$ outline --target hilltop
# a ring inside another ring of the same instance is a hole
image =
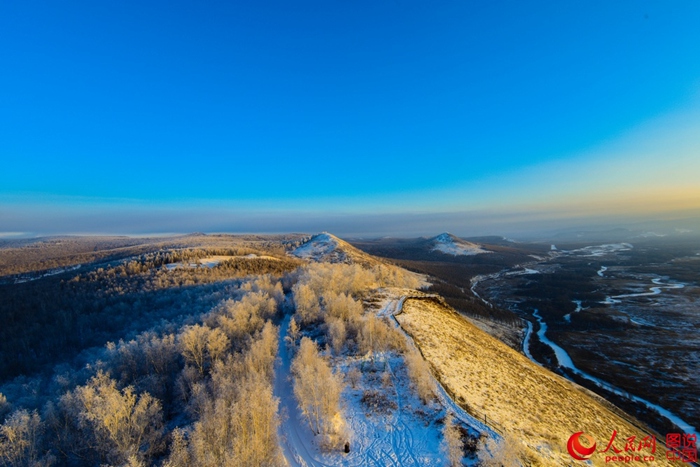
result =
[[[385,263],[383,261],[359,250],[347,242],[327,232],[323,232],[312,236],[305,242],[293,250],[292,255],[302,259],[318,262],[358,264],[368,266],[372,266]]]

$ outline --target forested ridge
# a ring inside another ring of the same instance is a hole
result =
[[[81,273],[70,272],[15,284],[0,284],[0,318],[3,322],[0,332],[0,380],[38,370],[46,365],[55,363],[84,349],[135,331],[146,329],[152,323],[204,311],[216,298],[219,291],[231,282],[249,275],[282,274],[296,268],[301,262],[283,255],[278,251],[262,250],[240,248],[186,249],[153,252],[125,260],[87,268]],[[167,268],[168,264],[197,260],[213,255],[225,255],[231,258],[211,268],[206,266]],[[254,254],[266,256],[245,257]]]
[[[365,371],[377,372],[375,365],[341,375],[335,366],[346,357],[386,354],[404,361],[414,389],[426,404],[435,398],[429,369],[419,353],[407,347],[404,335],[370,311],[373,291],[383,287],[419,287],[417,275],[389,265],[307,263],[284,254],[285,244],[276,248],[188,248],[150,252],[117,262],[22,283],[2,286],[0,312],[7,325],[2,327],[2,381],[0,395],[0,465],[223,466],[284,465],[277,432],[281,419],[273,389],[280,321],[291,314],[288,339],[284,342],[295,355],[290,369],[297,403],[324,450],[339,450],[347,435],[339,396],[348,382],[355,385]],[[369,410],[381,412],[386,402],[380,391],[368,390],[362,398]],[[211,268],[198,261],[218,257]]]

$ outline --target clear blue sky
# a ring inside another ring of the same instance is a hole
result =
[[[619,156],[629,163],[646,146],[666,147],[669,140],[686,151],[677,173],[668,173],[664,183],[672,186],[676,175],[695,171],[699,166],[682,166],[698,154],[700,75],[700,1],[495,2],[477,1],[307,1],[281,2],[89,1],[41,2],[25,0],[0,2],[0,223],[0,231],[40,230],[42,211],[58,210],[77,219],[80,209],[113,206],[174,212],[203,206],[271,212],[407,212],[481,209],[496,201],[502,205],[552,197],[542,186],[566,171],[584,167],[592,174],[600,161]],[[86,221],[76,222],[74,231],[100,230]],[[624,179],[606,180],[609,193]],[[685,125],[682,139],[672,131]],[[580,198],[584,188],[571,195]]]

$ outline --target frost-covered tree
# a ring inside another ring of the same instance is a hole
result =
[[[206,356],[207,340],[209,328],[205,326],[196,325],[188,326],[180,335],[180,339],[181,351],[187,362],[191,363],[199,370],[200,374],[204,374],[204,368]]]
[[[342,423],[339,423],[340,409],[339,402],[342,385],[339,377],[333,373],[328,363],[319,353],[317,346],[311,339],[305,337],[301,340],[299,350],[292,363],[292,371],[294,379],[294,392],[302,412],[307,419],[312,430],[316,434],[322,434],[332,437],[340,432]]]
[[[221,329],[217,328],[212,329],[207,326],[196,325],[186,327],[184,331],[180,334],[180,344],[182,353],[186,360],[193,365],[199,370],[200,374],[204,374],[205,367],[210,364],[221,358],[228,349],[230,344],[229,339]]]
[[[242,350],[242,345],[245,341],[247,337],[262,329],[266,320],[272,318],[277,310],[277,301],[264,292],[249,292],[243,296],[240,300],[228,300],[224,302],[218,311],[216,322],[230,339],[236,350]]]
[[[288,330],[288,334],[294,343],[298,340],[300,331],[297,321],[294,316],[290,320],[290,322]]]
[[[328,333],[333,350],[336,354],[340,354],[346,342],[347,336],[346,326],[342,320],[337,318],[327,318],[327,325]]]
[[[228,349],[230,345],[230,342],[228,338],[220,328],[210,329],[207,338],[206,347],[207,353],[211,361],[214,362],[220,359]]]
[[[256,277],[256,278],[245,283],[241,286],[241,290],[247,292],[261,292],[272,298],[279,304],[284,300],[284,293],[282,285],[279,281],[275,280],[274,281],[269,274]]]
[[[464,455],[463,450],[463,445],[460,431],[454,420],[453,413],[448,413],[445,418],[443,429],[443,439],[441,444],[441,448],[447,459],[450,467],[458,467],[462,465],[462,459]]]
[[[190,467],[193,463],[191,454],[190,454],[188,442],[182,429],[177,428],[171,433],[170,454],[167,460],[164,464],[164,467]]]
[[[491,437],[486,439],[479,454],[480,464],[486,467],[520,467],[521,465],[519,458],[519,443],[513,438],[506,434],[499,441]]]
[[[255,372],[265,377],[272,384],[274,373],[274,364],[278,350],[278,328],[268,321],[256,339],[254,339],[248,351],[245,356],[245,364],[246,372]]]
[[[200,420],[195,423],[189,446],[189,451],[185,454],[182,440],[177,440],[178,444],[172,452],[170,461],[172,465],[188,460],[194,465],[205,467],[233,466],[250,467],[282,465],[277,438],[277,428],[280,420],[277,415],[278,399],[273,396],[271,385],[261,375],[251,373],[241,380],[231,382],[232,387],[227,389],[225,393],[216,394],[205,410]]]
[[[277,352],[277,328],[268,322],[260,333],[252,339],[248,350],[242,353],[233,353],[215,363],[209,381],[195,384],[190,404],[197,404],[196,410],[192,410],[197,419],[187,440],[182,432],[173,432],[170,455],[165,465],[171,467],[195,465],[204,467],[233,466],[253,467],[282,465],[277,437],[279,419],[277,411],[279,400],[273,396],[272,387],[274,362]]]
[[[162,415],[160,402],[147,393],[136,394],[132,386],[119,390],[115,381],[105,374],[100,372],[89,381],[87,385],[78,387],[72,395],[77,404],[73,406],[81,410],[77,415],[82,425],[88,428],[87,433],[94,448],[110,462],[117,464],[124,464],[132,457],[142,460],[146,459],[159,450],[162,436]]]
[[[298,283],[293,287],[294,297],[294,301],[297,315],[302,324],[308,324],[319,320],[321,316],[321,309],[318,296],[310,286],[302,283]]]
[[[427,403],[435,398],[435,384],[428,364],[417,350],[411,349],[404,356],[409,376],[417,393],[423,402]]]
[[[327,292],[323,297],[326,312],[329,317],[340,319],[346,322],[359,318],[363,310],[361,302],[352,298],[353,297],[345,293],[335,294],[337,293]]]
[[[17,467],[24,466],[50,465],[50,459],[45,457],[40,463],[39,442],[44,428],[40,416],[35,412],[30,412],[24,409],[20,409],[12,413],[7,419],[4,424],[0,425],[0,465]]]

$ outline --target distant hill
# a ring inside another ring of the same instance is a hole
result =
[[[429,239],[430,250],[433,251],[455,256],[459,256],[461,255],[468,256],[482,254],[492,252],[482,248],[480,245],[467,241],[448,233],[443,233],[435,237]]]
[[[546,252],[541,246],[517,243],[498,236],[479,237],[465,239],[446,232],[433,237],[362,239],[352,240],[352,244],[358,248],[372,255],[400,260],[454,263],[473,265],[494,264],[500,266],[507,266],[531,260],[528,255]]]

